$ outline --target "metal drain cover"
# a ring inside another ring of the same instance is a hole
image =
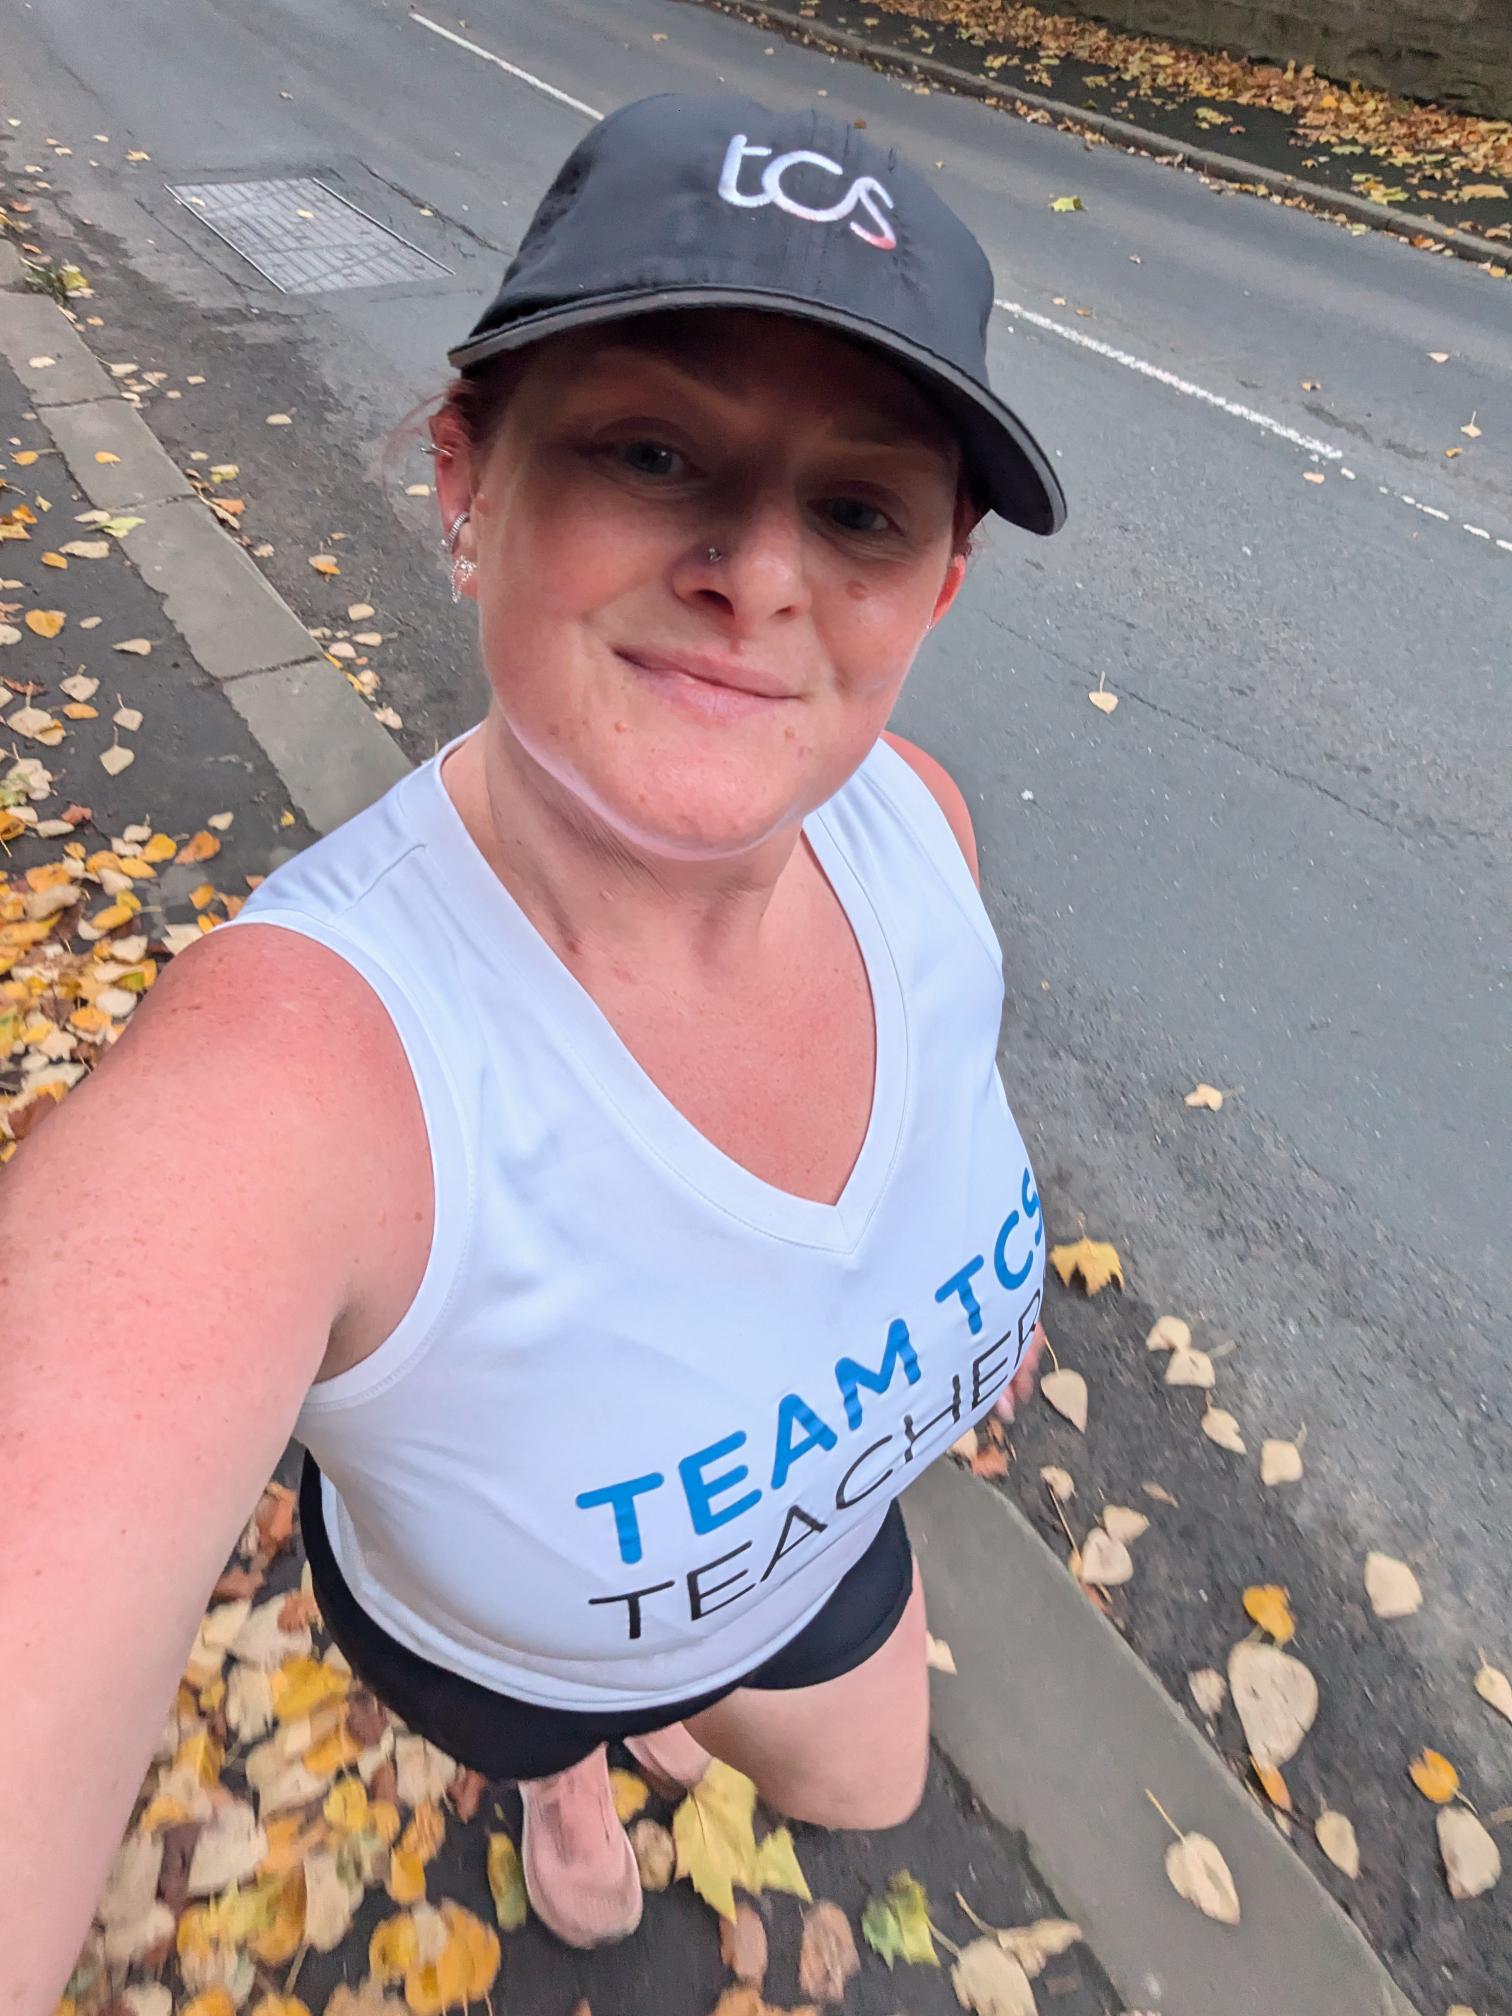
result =
[[[172,194],[281,291],[313,293],[411,282],[451,270],[379,223],[314,177],[168,185]]]

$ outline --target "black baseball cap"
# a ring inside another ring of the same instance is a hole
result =
[[[557,332],[669,309],[731,307],[784,314],[821,324],[879,348],[913,379],[956,431],[976,501],[1032,532],[1050,535],[1065,521],[1065,500],[1051,465],[1022,420],[990,389],[985,340],[993,303],[993,272],[978,241],[920,173],[847,121],[817,110],[777,113],[739,95],[665,95],[636,101],[603,118],[573,150],[542,200],[494,299],[448,360],[463,372]]]

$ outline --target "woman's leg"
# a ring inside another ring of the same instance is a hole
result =
[[[832,1828],[881,1829],[902,1824],[916,1809],[923,1792],[928,1762],[929,1700],[922,1583],[915,1565],[912,1593],[896,1629],[876,1652],[849,1672],[815,1686],[778,1691],[743,1687],[687,1721],[692,1735],[715,1755],[753,1779],[764,1802],[791,1817]]]

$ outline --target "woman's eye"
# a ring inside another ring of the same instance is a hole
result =
[[[880,508],[859,498],[841,497],[830,500],[826,507],[834,523],[846,531],[867,534],[883,532],[889,529],[891,521]]]
[[[678,452],[654,440],[638,440],[621,444],[616,451],[627,467],[638,473],[654,477],[674,476],[684,472],[685,460]]]

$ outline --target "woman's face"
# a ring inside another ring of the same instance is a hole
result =
[[[439,490],[447,521],[470,508],[457,553],[473,558],[483,656],[498,715],[531,766],[637,854],[713,859],[743,853],[822,803],[859,764],[883,727],[925,631],[953,600],[966,564],[953,550],[960,456],[952,436],[911,383],[873,352],[792,319],[712,310],[558,337],[527,357],[498,431],[481,457],[442,457]]]

